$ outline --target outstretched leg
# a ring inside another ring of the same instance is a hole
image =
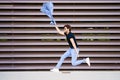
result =
[[[55,72],[59,72],[59,68],[60,68],[63,62],[66,58],[70,56],[70,49],[68,49],[61,57],[59,61],[55,67],[56,68],[54,68],[49,71]]]
[[[55,68],[58,68],[58,70],[61,66],[63,62],[66,58],[70,56],[70,49],[68,49],[61,57]]]

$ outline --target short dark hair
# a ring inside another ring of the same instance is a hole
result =
[[[64,29],[66,26],[67,30],[68,28],[71,33],[71,26],[67,24],[65,26],[64,24]]]

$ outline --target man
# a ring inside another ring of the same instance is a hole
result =
[[[88,58],[81,60],[77,60],[78,55],[79,51],[75,36],[74,35],[71,31],[71,26],[67,24],[68,25],[64,25],[64,31],[61,31],[57,25],[55,25],[56,30],[57,30],[60,35],[65,35],[70,48],[62,55],[59,61],[56,66],[52,69],[49,71],[55,72],[59,72],[59,68],[60,68],[63,62],[67,57],[71,56],[72,59],[71,60],[73,66],[76,66],[82,63],[87,63],[89,67],[90,65],[90,59]]]

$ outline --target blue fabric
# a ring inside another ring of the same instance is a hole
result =
[[[51,20],[50,24],[53,25],[57,24],[56,23],[53,16],[53,4],[50,0],[49,2],[43,3],[43,4],[40,11],[47,15],[50,19]]]
[[[67,57],[71,57],[72,59],[71,60],[72,66],[76,66],[81,64],[84,63],[85,63],[85,59],[79,60],[77,60],[77,53],[76,55],[75,49],[69,48],[61,57],[56,66],[54,67],[59,69],[62,65],[62,64]],[[78,47],[77,50],[79,51]]]

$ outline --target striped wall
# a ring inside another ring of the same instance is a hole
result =
[[[54,67],[58,61],[61,55],[69,48],[64,36],[60,36],[52,25],[49,24],[50,20],[47,16],[40,12],[40,6],[41,8],[43,2],[50,1],[48,0],[0,0],[0,71],[15,70],[44,70],[42,71],[48,70]],[[82,64],[78,66],[74,67],[72,67],[70,58],[67,58],[64,62],[61,68],[61,70],[120,70],[120,1],[118,0],[93,0],[89,1],[85,0],[51,0],[53,1],[55,10],[54,11],[54,16],[57,23],[61,30],[63,30],[63,26],[66,24],[70,24],[72,27],[72,32],[75,33],[80,50],[80,55],[79,59],[84,59],[82,58],[90,57],[92,66],[88,68],[87,64]]]

